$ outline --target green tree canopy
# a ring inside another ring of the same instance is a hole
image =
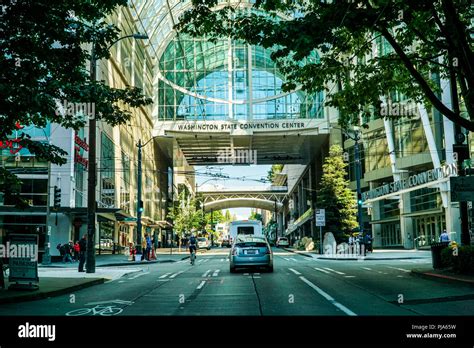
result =
[[[139,88],[127,86],[123,89],[110,88],[104,81],[91,81],[88,69],[91,43],[95,41],[95,55],[97,59],[109,58],[109,45],[119,38],[120,32],[116,25],[106,22],[106,17],[119,7],[128,5],[126,0],[68,0],[60,1],[36,0],[34,1],[6,1],[0,7],[0,139],[7,139],[17,129],[18,125],[44,127],[50,122],[78,130],[86,124],[88,118],[61,112],[57,104],[72,103],[85,103],[95,106],[95,118],[113,125],[121,124],[130,119],[131,113],[128,108],[152,103],[150,98],[144,96]],[[65,164],[67,152],[58,147],[31,140],[28,135],[20,132],[20,144],[33,154],[56,164]],[[0,168],[0,190],[9,195],[18,182],[15,176],[3,168]]]
[[[282,87],[287,91],[300,87],[308,92],[325,91],[327,105],[337,107],[341,113],[339,121],[343,127],[359,123],[361,115],[380,114],[381,96],[389,97],[391,93],[397,91],[417,102],[431,103],[441,114],[470,131],[474,131],[474,56],[473,52],[474,10],[471,0],[416,0],[357,0],[309,1],[257,0],[251,10],[237,10],[234,5],[216,8],[218,0],[193,0],[193,7],[181,16],[177,29],[195,36],[202,36],[212,40],[229,37],[274,50],[272,57],[289,80]],[[457,81],[466,112],[454,110],[440,99],[440,87],[436,79],[440,77],[452,77]],[[316,51],[320,59],[309,59]],[[377,48],[374,55],[374,44]]]
[[[325,209],[326,219],[326,225],[325,230],[329,231],[334,233],[336,237],[340,237],[343,232],[347,232],[357,227],[356,215],[357,211],[356,200],[354,193],[350,190],[348,181],[346,177],[346,169],[347,165],[344,161],[342,148],[338,145],[333,145],[330,149],[329,154],[326,158],[323,167],[323,174],[321,179],[319,191],[317,197],[317,207]]]

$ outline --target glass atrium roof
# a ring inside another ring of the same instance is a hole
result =
[[[131,11],[137,23],[138,30],[146,33],[149,37],[148,49],[151,56],[156,58],[154,88],[158,100],[155,117],[160,120],[253,120],[297,118],[323,118],[323,94],[308,95],[300,90],[285,94],[281,89],[284,79],[271,59],[269,50],[226,39],[211,43],[205,40],[176,34],[173,28],[181,14],[192,5],[188,0],[131,0]],[[240,6],[250,6],[249,1],[234,2]],[[221,3],[230,4],[226,0]]]

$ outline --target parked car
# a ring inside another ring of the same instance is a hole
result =
[[[210,242],[207,238],[203,237],[198,237],[197,240],[198,249],[205,249],[210,250]]]
[[[273,255],[271,247],[266,238],[262,236],[246,235],[241,234],[237,236],[232,246],[229,259],[230,259],[230,272],[234,273],[238,267],[265,267],[269,272],[273,272]]]
[[[231,244],[229,238],[225,238],[222,240],[221,247],[226,247],[230,248],[231,246]]]
[[[288,238],[284,237],[278,237],[276,244],[277,247],[289,247],[289,242]]]

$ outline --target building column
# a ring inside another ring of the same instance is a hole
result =
[[[381,234],[382,228],[381,224],[372,224],[371,226],[373,242],[373,246],[374,248],[381,247]],[[380,201],[375,201],[372,203],[371,212],[371,220],[374,221],[380,220],[380,202],[382,201],[378,200]],[[369,182],[369,189],[371,190],[376,188],[374,183],[373,182]]]

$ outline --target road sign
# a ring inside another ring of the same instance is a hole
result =
[[[459,202],[474,201],[474,176],[466,176],[462,177],[450,177],[451,189],[451,202]]]
[[[315,218],[316,226],[325,226],[325,209],[315,209]]]

